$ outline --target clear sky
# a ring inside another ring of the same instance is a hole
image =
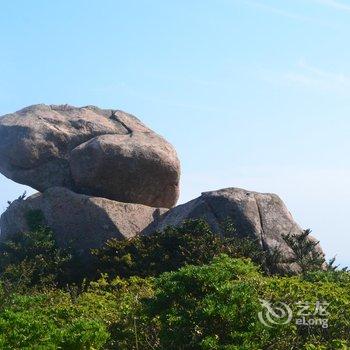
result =
[[[350,1],[320,0],[186,0],[166,1],[162,0],[38,1],[0,0],[0,114],[5,114],[35,103],[84,105],[93,104],[101,107],[122,109],[134,114],[175,145],[182,162],[182,202],[192,199],[202,192],[231,186],[279,194],[286,203],[296,220],[305,228],[311,228],[329,256],[337,255],[339,262],[350,265],[350,230],[348,222],[350,205]],[[6,200],[17,198],[25,188],[0,176],[0,210],[6,209]]]

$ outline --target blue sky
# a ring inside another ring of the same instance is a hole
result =
[[[204,191],[234,186],[264,192],[276,192],[285,201],[296,220],[305,228],[311,228],[329,256],[337,254],[338,262],[350,265],[350,231],[347,219],[350,214],[350,44],[350,1],[316,0],[222,0],[158,1],[154,0],[122,1],[13,1],[1,1],[0,24],[0,114],[5,114],[35,103],[84,105],[92,104],[108,108],[119,108],[134,114],[174,144],[182,162],[182,202],[192,199]],[[6,209],[6,201],[18,197],[25,189],[0,175],[0,210]]]

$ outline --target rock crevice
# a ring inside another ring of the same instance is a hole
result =
[[[264,222],[263,224],[262,214],[259,202],[255,194],[254,193],[254,198],[256,203],[257,209],[258,214],[260,223],[260,229],[261,227],[260,234],[261,246],[263,249],[263,250],[267,251],[268,249],[266,245],[265,239]]]

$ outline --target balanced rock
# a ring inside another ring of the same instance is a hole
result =
[[[41,192],[56,186],[65,187],[79,193],[106,198],[122,202],[143,204],[149,206],[171,208],[176,204],[179,194],[180,163],[174,149],[168,142],[141,123],[136,117],[121,111],[104,110],[93,106],[78,108],[66,105],[60,106],[34,105],[0,118],[0,172],[12,180],[32,187]]]
[[[277,195],[273,194],[258,193],[237,188],[228,188],[215,191],[202,193],[201,196],[185,204],[177,206],[164,214],[161,219],[148,228],[150,233],[156,230],[160,231],[169,226],[177,226],[181,225],[183,221],[193,219],[203,219],[209,224],[213,231],[223,234],[225,230],[225,223],[232,223],[236,233],[243,237],[249,237],[259,242],[262,249],[271,253],[278,249],[286,260],[291,256],[291,250],[288,246],[283,238],[283,234],[301,234],[302,230],[295,221],[283,202]],[[321,248],[317,246],[320,252]],[[310,239],[315,240],[311,236]]]
[[[149,207],[139,204],[124,203],[97,197],[77,194],[65,188],[59,187],[53,187],[43,193],[37,193],[24,200],[19,199],[14,201],[2,215],[0,220],[1,234],[1,241],[18,232],[25,232],[29,230],[28,223],[28,214],[39,211],[43,216],[43,225],[49,227],[53,230],[55,238],[59,246],[64,247],[70,246],[75,252],[86,252],[90,249],[102,246],[105,241],[111,238],[122,239],[129,239],[141,233],[150,223],[156,223],[158,219],[167,209]]]

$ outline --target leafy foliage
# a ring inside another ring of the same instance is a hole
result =
[[[100,301],[102,306],[106,308],[108,304],[108,300],[101,300],[95,295],[95,303],[91,305],[89,310],[85,304],[72,304],[68,294],[61,291],[48,291],[44,294],[34,294],[29,296],[13,295],[8,303],[14,306],[8,307],[1,313],[0,322],[0,343],[2,349],[25,349],[23,348],[35,349],[39,348],[46,349],[81,349],[102,348],[109,337],[106,326],[98,316],[97,313],[99,309],[97,302]],[[114,304],[109,304],[109,308],[115,306]]]
[[[258,268],[247,259],[233,259],[225,255],[219,255],[209,264],[200,266],[188,265],[176,271],[165,273],[154,279],[134,277],[128,279],[101,277],[97,282],[92,282],[79,294],[74,297],[69,292],[58,289],[49,289],[24,295],[12,294],[0,311],[0,348],[5,349],[129,349],[165,349],[169,350],[226,349],[248,350],[253,349],[311,349],[347,349],[350,344],[350,297],[348,291],[350,287],[349,272],[340,271],[328,278],[329,271],[313,272],[303,276],[283,277],[262,275]],[[258,315],[263,309],[259,299],[286,303],[293,309],[293,319],[288,324],[275,324],[269,327],[260,322]],[[328,302],[327,314],[328,328],[309,325],[295,325],[300,300],[314,305],[318,301]]]
[[[31,231],[15,235],[0,245],[0,349],[53,349],[198,350],[238,350],[265,349],[344,350],[350,347],[350,273],[345,269],[339,271],[333,260],[327,266],[316,248],[318,243],[309,240],[310,230],[299,236],[288,235],[284,238],[294,254],[289,263],[299,264],[302,273],[298,276],[276,276],[281,256],[278,250],[268,255],[253,239],[243,239],[230,223],[225,223],[226,235],[216,235],[203,220],[187,221],[179,228],[170,227],[151,236],[137,237],[128,241],[109,240],[101,249],[93,251],[94,263],[87,266],[66,251],[59,249],[50,230],[44,226],[44,217],[40,211],[29,211],[26,218]],[[296,324],[295,319],[300,301],[315,304],[319,301],[329,302],[327,319],[329,327]],[[292,309],[294,317],[290,323],[265,326],[257,315],[264,310],[260,299],[288,304]]]
[[[198,267],[192,266],[184,267],[179,271],[162,275],[156,282],[156,290],[155,297],[147,304],[150,315],[159,318],[160,324],[160,330],[159,335],[162,346],[167,349],[212,349],[231,344],[243,345],[253,332],[257,336],[263,334],[263,327],[256,317],[260,307],[257,290],[247,281],[259,277],[256,267],[246,260],[233,260],[224,255],[219,258],[215,258],[211,265]]]
[[[0,243],[0,271],[2,283],[9,288],[16,289],[17,291],[22,290],[30,286],[47,285],[51,285],[61,279],[65,266],[70,259],[69,255],[57,247],[53,238],[52,232],[48,228],[41,227],[33,231],[15,234],[8,240]]]
[[[36,287],[51,286],[55,285],[64,286],[68,284],[81,284],[85,278],[92,278],[96,276],[95,271],[75,252],[69,248],[69,244],[65,249],[59,248],[53,234],[52,230],[45,226],[44,217],[43,213],[39,210],[29,210],[25,216],[27,224],[30,229],[28,232],[19,232],[13,235],[5,241],[0,241],[0,277],[6,290],[22,291],[29,287]]]
[[[319,242],[311,238],[310,239],[311,230],[307,229],[300,234],[289,233],[289,234],[283,236],[284,240],[291,249],[294,255],[289,259],[288,263],[295,263],[299,266],[302,273],[305,273],[309,271],[318,270],[322,269],[326,265],[324,255],[318,248],[319,246]]]
[[[295,276],[291,277],[263,276],[251,262],[222,255],[215,258],[211,264],[200,266],[186,266],[175,272],[165,273],[155,280],[155,293],[153,297],[145,300],[143,310],[149,318],[148,323],[158,322],[158,349],[238,349],[242,350],[255,349],[346,349],[350,344],[350,336],[348,331],[350,323],[350,298],[348,291],[350,285],[349,275],[346,271],[341,281],[323,279],[328,272],[322,271],[323,277]],[[287,303],[294,313],[290,323],[265,325],[258,318],[259,311],[263,311],[259,298],[273,303],[280,302]],[[327,303],[326,315],[327,327],[308,325],[297,325],[296,320],[302,303],[310,306],[311,317],[315,317],[313,308],[319,302]],[[143,342],[142,347],[148,349],[147,344]]]
[[[129,240],[120,241],[116,239],[109,240],[102,248],[93,250],[97,265],[96,268],[100,273],[107,273],[111,276],[119,276],[123,277],[138,276],[144,277],[149,276],[157,276],[164,272],[176,270],[183,266],[190,264],[201,265],[209,262],[216,256],[223,253],[233,257],[249,257],[257,263],[265,267],[266,263],[266,259],[265,254],[257,243],[253,239],[242,238],[234,233],[232,227],[227,227],[227,234],[223,236],[213,233],[207,223],[202,220],[191,220],[183,223],[182,227],[167,227],[164,231],[155,233],[149,236],[138,236]]]

